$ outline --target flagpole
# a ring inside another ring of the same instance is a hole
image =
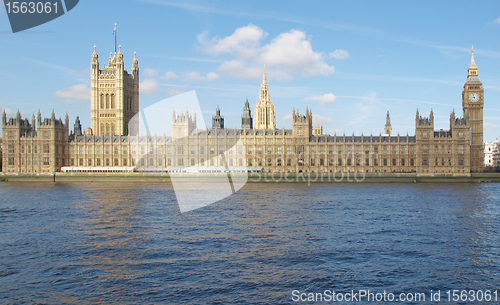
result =
[[[117,42],[117,33],[116,26],[117,24],[115,23],[114,33],[115,39],[114,50],[116,55],[117,50],[116,52]]]

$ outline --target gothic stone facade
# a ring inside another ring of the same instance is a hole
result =
[[[223,128],[223,119],[217,111],[212,129],[198,130],[195,115],[190,115],[187,111],[177,115],[172,112],[172,137],[160,136],[130,136],[127,129],[128,121],[139,111],[138,92],[138,60],[134,57],[131,75],[123,67],[123,56],[120,52],[110,57],[109,66],[99,70],[98,56],[94,48],[91,61],[92,85],[91,115],[92,127],[83,134],[78,117],[71,133],[67,114],[64,122],[52,113],[51,118],[45,119],[32,117],[31,123],[18,112],[16,118],[7,119],[5,112],[2,117],[3,139],[3,172],[8,173],[36,174],[58,172],[63,166],[80,167],[129,167],[177,170],[188,167],[201,171],[208,168],[221,167],[237,168],[242,166],[262,168],[265,172],[352,172],[385,173],[416,173],[420,175],[469,175],[483,169],[484,152],[482,148],[482,111],[484,103],[483,87],[477,76],[477,67],[472,57],[462,95],[464,118],[458,118],[451,112],[449,130],[435,131],[433,111],[428,117],[422,117],[417,110],[415,120],[416,127],[414,136],[392,135],[389,114],[386,119],[383,135],[323,135],[322,126],[313,126],[312,112],[307,108],[304,115],[293,109],[292,129],[276,129],[275,124],[275,114],[264,71],[263,81],[255,110],[255,121],[251,117],[251,112],[247,101],[243,112],[241,129]]]

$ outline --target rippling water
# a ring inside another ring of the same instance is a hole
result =
[[[499,289],[500,275],[500,184],[312,184],[248,184],[235,195],[207,207],[180,215],[172,188],[169,184],[86,183],[24,184],[0,183],[0,303],[13,304],[37,303],[48,304],[237,304],[292,304],[292,291],[323,292],[326,288],[341,291],[364,289],[381,292],[423,292],[452,289]]]

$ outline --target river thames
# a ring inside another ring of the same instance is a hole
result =
[[[431,304],[431,291],[440,293],[440,304],[466,304],[470,302],[448,300],[447,291],[473,291],[476,297],[488,290],[496,293],[500,279],[500,184],[368,184],[334,184],[264,183],[248,184],[232,196],[206,207],[181,214],[171,184],[115,183],[9,183],[0,183],[0,304],[297,304],[314,294],[316,298],[328,296],[328,291],[344,295],[362,290],[378,293],[386,292],[394,295],[424,293],[426,300],[406,302],[406,304]],[[372,303],[365,298],[355,303]]]

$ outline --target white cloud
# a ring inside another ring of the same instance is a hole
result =
[[[146,68],[142,70],[143,75],[150,78],[157,78],[158,76],[158,74],[156,70],[150,68]]]
[[[291,114],[289,114],[284,117],[283,118],[284,121],[292,121],[293,119],[293,115]]]
[[[57,98],[68,99],[90,100],[91,92],[91,91],[87,84],[79,84],[71,87],[62,89],[57,91],[52,95]]]
[[[493,23],[500,23],[500,17],[496,19]]]
[[[267,37],[267,33],[257,26],[250,24],[248,26],[237,28],[232,35],[223,38],[215,37],[209,40],[207,33],[198,34],[198,41],[203,52],[213,55],[220,55],[228,54],[234,57],[219,66],[219,70],[231,76],[246,79],[259,79],[262,75],[262,68],[264,64],[269,68],[267,77],[283,80],[291,80],[293,74],[299,74],[306,76],[328,75],[334,73],[334,67],[324,62],[326,55],[321,52],[314,51],[310,41],[306,36],[305,32],[293,29],[289,32],[281,33],[265,45],[262,41]]]
[[[163,75],[163,78],[168,80],[177,79],[179,76],[173,72],[171,71],[167,72]]]
[[[305,101],[317,101],[321,103],[322,104],[335,103],[337,98],[333,93],[329,93],[319,96],[313,96],[307,97],[306,96]]]
[[[183,79],[186,81],[215,81],[219,79],[219,76],[214,72],[210,72],[205,76],[200,75],[200,73],[198,72],[185,72],[183,75]]]
[[[330,56],[328,57],[333,58],[339,60],[344,60],[349,58],[350,57],[349,53],[345,50],[341,49],[338,49],[328,55]]]
[[[176,79],[179,77],[178,75],[171,71],[169,71],[162,75],[158,75],[160,74],[154,69],[148,68],[144,68],[142,74],[148,78],[161,79],[165,79],[169,80]]]
[[[155,79],[151,78],[147,78],[141,83],[140,84],[140,93],[143,94],[155,94],[157,93],[159,89],[159,85],[157,81]]]
[[[238,60],[233,60],[226,62],[219,66],[219,70],[228,75],[234,77],[247,80],[252,79],[257,79],[262,77],[263,69],[262,67],[258,66],[249,67],[246,63]]]
[[[266,38],[268,34],[261,29],[261,28],[250,23],[248,26],[237,28],[232,35],[221,38],[215,37],[209,40],[207,37],[209,33],[205,32],[197,36],[200,44],[206,53],[214,55],[228,54],[232,54],[240,58],[252,58],[257,54],[260,43],[261,40]]]
[[[317,125],[330,124],[334,122],[334,120],[330,118],[323,116],[322,116],[318,114],[313,114],[313,124]]]

